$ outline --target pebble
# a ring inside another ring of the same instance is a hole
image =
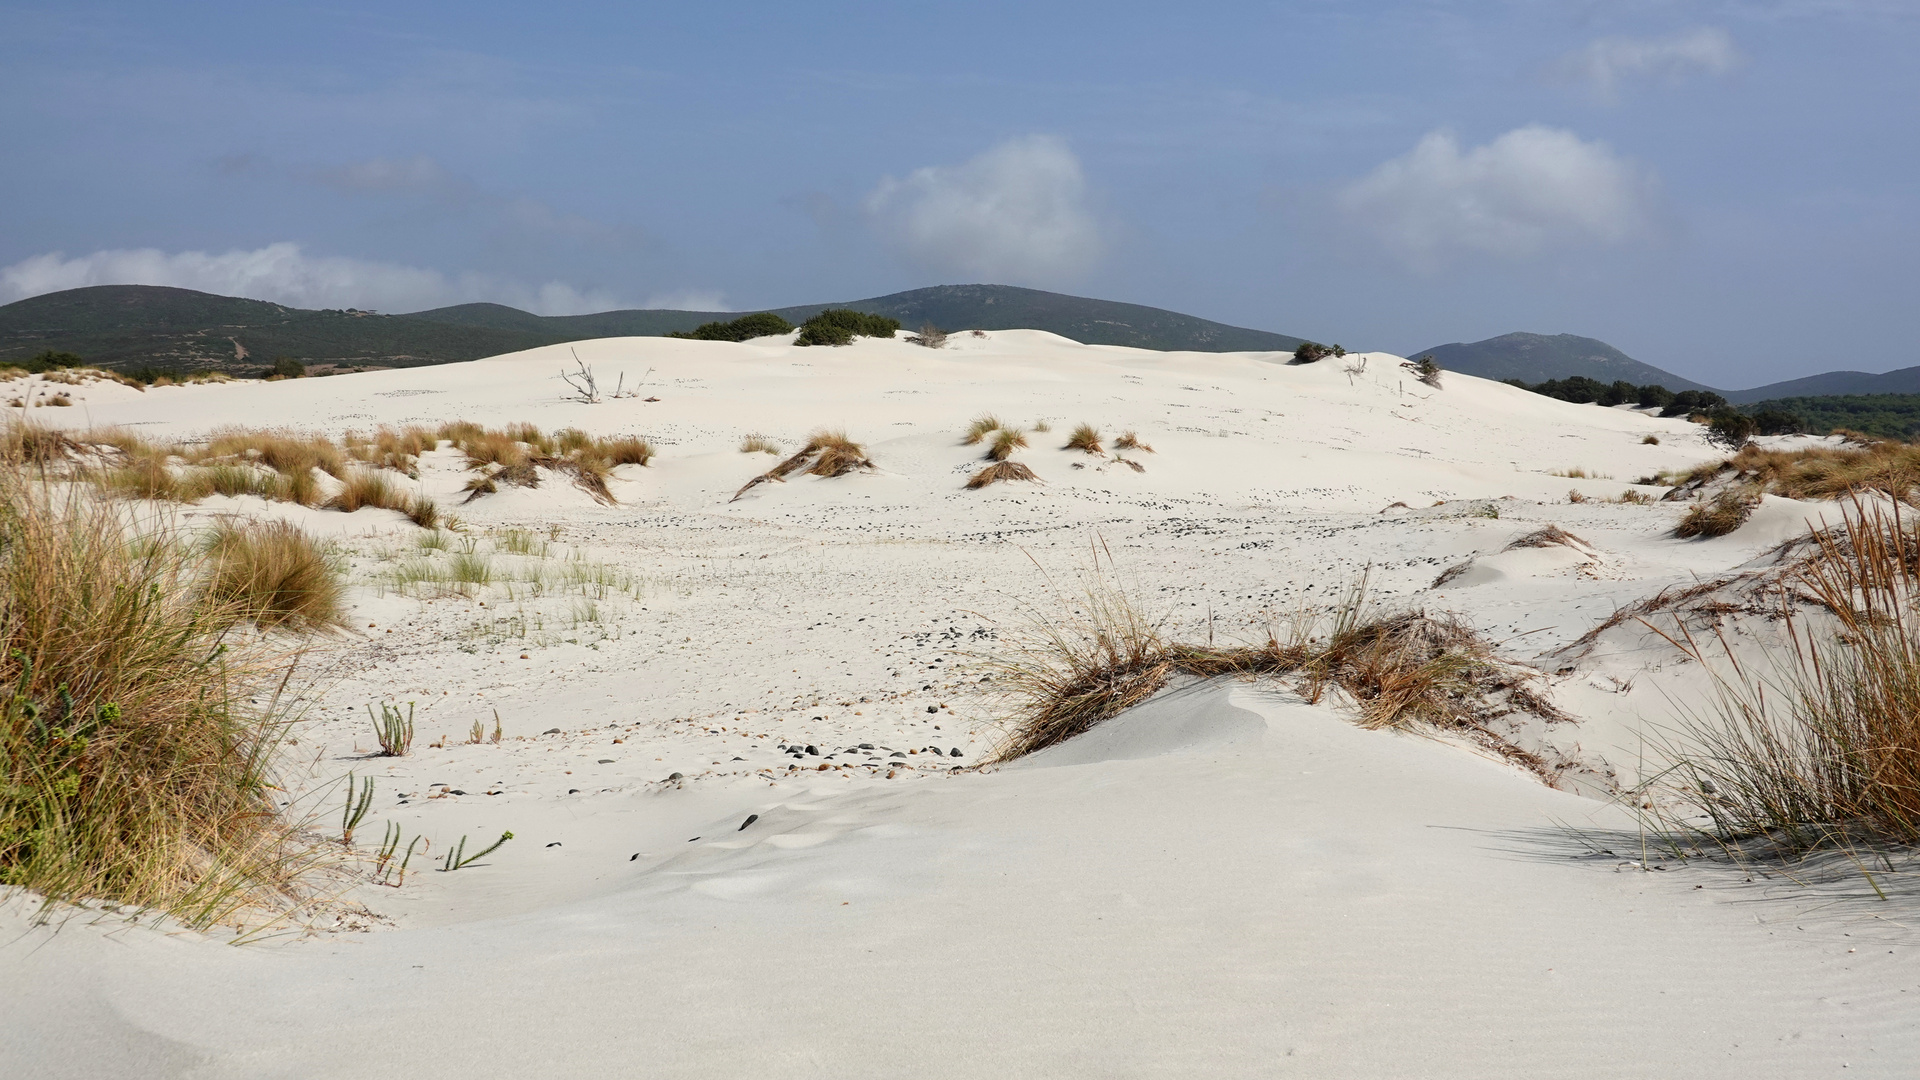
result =
[[[925,711],[930,714],[937,713],[939,710],[937,706],[931,705],[927,706]]]
[[[671,781],[676,781],[683,778],[683,774],[679,772],[673,772],[667,779]]]
[[[562,842],[551,842],[546,845],[547,848],[553,848],[562,846]]]
[[[956,758],[963,756],[962,752],[959,748],[955,747],[950,749],[950,753],[949,756]]]
[[[572,794],[579,793],[580,789],[569,789],[567,794]]]
[[[596,763],[603,764],[614,763],[614,759],[598,759]]]
[[[758,814],[749,814],[736,831],[742,831],[749,826],[758,820]]]
[[[561,733],[561,729],[555,728],[549,729],[542,734],[548,734],[548,735]]]

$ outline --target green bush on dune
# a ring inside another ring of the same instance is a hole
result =
[[[898,320],[882,316],[872,315],[847,309],[830,309],[813,316],[804,323],[795,344],[804,346],[821,345],[847,345],[857,336],[890,338],[902,327]]]
[[[667,337],[700,340],[742,342],[757,337],[789,333],[794,329],[793,325],[779,315],[768,312],[762,312],[744,316],[727,322],[714,321],[702,324],[691,332],[668,332]]]

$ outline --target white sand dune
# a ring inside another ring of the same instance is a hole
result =
[[[1820,508],[1771,498],[1742,531],[1711,542],[1673,540],[1679,505],[1609,503],[1636,477],[1714,457],[1693,424],[1547,399],[1466,376],[1425,388],[1382,353],[1293,368],[1268,355],[1167,354],[1081,345],[1039,332],[998,332],[935,351],[879,340],[835,350],[628,338],[576,346],[608,384],[622,370],[642,395],[588,405],[561,400],[566,346],[459,365],[310,380],[147,390],[94,383],[40,418],[183,438],[222,424],[289,424],[325,431],[457,419],[648,435],[661,450],[652,467],[622,467],[608,507],[558,481],[457,506],[478,543],[510,526],[557,533],[548,556],[499,556],[513,573],[579,562],[620,581],[597,601],[559,588],[420,600],[378,583],[410,555],[415,529],[387,510],[340,514],[213,498],[187,514],[285,514],[340,541],[355,581],[355,634],[329,647],[320,699],[289,753],[289,796],[336,812],[348,769],[379,779],[375,817],[435,843],[516,835],[479,866],[349,893],[369,914],[249,946],[90,916],[36,929],[21,898],[0,914],[0,1075],[250,1077],[526,1075],[1540,1077],[1906,1075],[1917,1045],[1906,903],[1860,903],[1846,887],[1793,887],[1647,856],[1605,786],[1644,767],[1642,737],[1703,691],[1698,667],[1618,630],[1570,661],[1562,651],[1623,604],[1739,566],[1800,529]],[[1027,612],[1059,610],[1092,547],[1104,545],[1144,604],[1184,637],[1230,639],[1340,595],[1364,567],[1384,599],[1458,613],[1518,659],[1537,659],[1574,722],[1515,733],[1568,764],[1558,790],[1463,743],[1354,727],[1338,701],[1308,706],[1280,685],[1185,684],[1082,737],[1000,770],[968,771],[996,741],[985,662]],[[877,473],[737,488],[777,459],[737,452],[743,434],[768,434],[790,449],[823,425],[866,444]],[[957,436],[978,412],[1053,427],[1019,455],[1045,482],[962,490],[981,455]],[[415,701],[422,734],[410,757],[371,759],[365,705]],[[1080,421],[1152,443],[1143,472],[1059,446]],[[424,457],[419,485],[450,505],[466,475],[448,451]],[[1549,523],[1579,536],[1580,546],[1510,547]],[[461,742],[498,713],[503,743]]]

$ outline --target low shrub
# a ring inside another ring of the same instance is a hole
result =
[[[1339,345],[1328,346],[1316,342],[1308,341],[1297,346],[1292,355],[1291,364],[1309,364],[1331,357],[1345,357],[1346,351]]]
[[[988,459],[997,462],[1006,462],[1016,450],[1026,448],[1029,443],[1024,433],[1016,429],[1003,429],[996,432],[987,454]]]
[[[1708,440],[1729,450],[1736,450],[1746,445],[1755,433],[1757,425],[1754,418],[1730,409],[1714,412],[1709,421]]]
[[[747,315],[727,322],[715,321],[706,323],[689,332],[670,332],[665,336],[673,338],[716,341],[743,342],[757,337],[786,334],[794,330],[793,325],[779,315],[768,312]]]
[[[1039,482],[1039,478],[1029,467],[1022,463],[1007,461],[997,461],[981,470],[971,477],[965,486],[968,490],[976,490],[998,482],[1011,481]]]
[[[882,316],[872,315],[847,309],[828,309],[804,322],[794,344],[803,346],[826,345],[838,346],[850,344],[858,336],[891,338],[901,328],[898,320]]]

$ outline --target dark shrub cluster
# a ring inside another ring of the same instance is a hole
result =
[[[1294,349],[1292,363],[1299,364],[1313,363],[1329,357],[1343,357],[1347,354],[1343,347],[1337,344],[1329,346],[1307,340]]]
[[[767,311],[744,316],[727,322],[715,321],[702,324],[691,332],[671,332],[665,336],[676,338],[715,341],[742,342],[757,337],[784,334],[792,331],[795,327],[780,316]]]
[[[847,345],[857,336],[890,338],[902,327],[898,320],[882,316],[868,314],[848,309],[828,309],[802,323],[800,334],[794,344],[803,346],[824,345]]]
[[[31,374],[41,374],[54,370],[85,366],[86,361],[78,355],[68,352],[45,351],[24,361],[0,364],[0,366],[24,369]]]

